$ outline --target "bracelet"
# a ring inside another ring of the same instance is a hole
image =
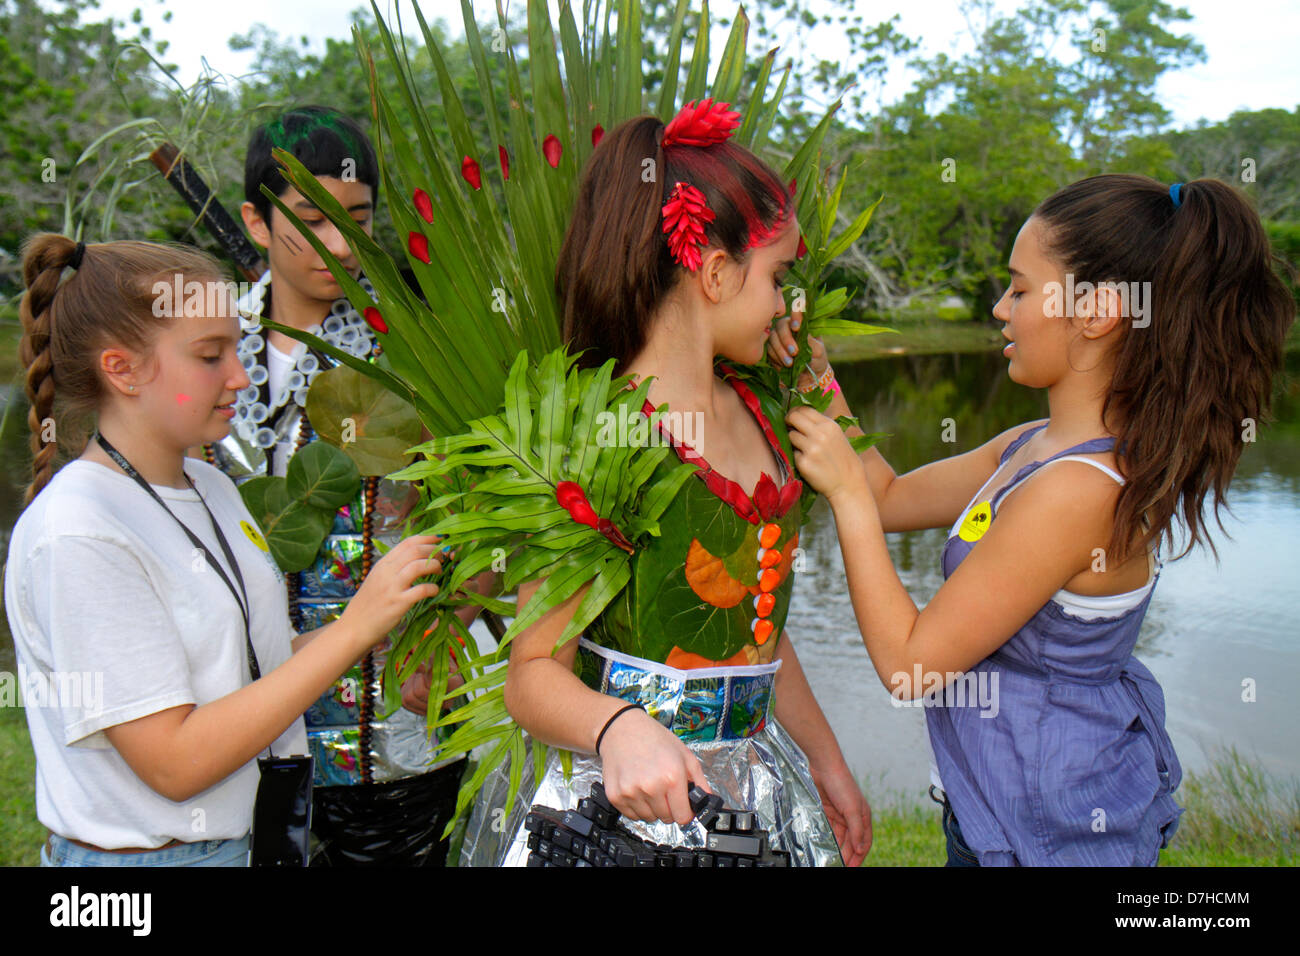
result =
[[[596,742],[595,749],[598,756],[600,753],[600,746],[606,733],[617,718],[630,710],[637,709],[645,710],[642,705],[635,703],[631,703],[621,708],[617,711],[607,720],[598,737]]]
[[[838,390],[835,381],[834,372],[832,366],[828,363],[826,368],[820,375],[816,376],[810,384],[805,387],[800,385],[797,390],[801,393],[806,394],[818,389],[824,392],[834,390]]]

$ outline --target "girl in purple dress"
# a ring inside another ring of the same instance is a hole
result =
[[[1022,226],[1010,257],[1011,284],[993,309],[1006,337],[1011,380],[1048,391],[1050,418],[1013,427],[975,450],[897,476],[874,448],[857,458],[832,416],[848,412],[838,394],[827,418],[803,407],[789,415],[797,467],[833,507],[857,619],[877,674],[896,697],[926,700],[951,865],[1154,865],[1182,813],[1172,797],[1182,773],[1164,725],[1164,694],[1148,670],[1131,655],[1160,570],[1158,551],[1181,521],[1187,550],[1209,541],[1204,505],[1212,491],[1216,516],[1244,446],[1266,412],[1296,302],[1274,272],[1269,243],[1255,212],[1238,192],[1212,179],[1166,187],[1144,177],[1107,174],[1077,182],[1045,200]],[[952,526],[943,554],[944,585],[919,612],[892,567],[883,532]],[[784,327],[773,334],[773,352],[791,344]]]

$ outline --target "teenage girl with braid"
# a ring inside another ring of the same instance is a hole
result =
[[[436,594],[436,585],[416,580],[439,570],[432,536],[409,537],[378,562],[340,621],[297,636],[289,625],[284,581],[232,482],[211,465],[185,456],[186,448],[222,439],[228,430],[235,393],[249,384],[236,351],[240,330],[233,303],[215,316],[158,317],[153,283],[223,281],[218,263],[194,249],[135,242],[84,245],[49,233],[29,240],[24,253],[23,340],[35,475],[11,539],[4,598],[25,686],[50,690],[25,708],[37,762],[37,816],[52,833],[41,853],[42,865],[245,865],[260,755],[306,753],[302,713],[330,683],[383,637],[415,601]],[[54,473],[56,450],[52,431],[56,405],[94,417],[98,431],[79,456]]]
[[[1182,813],[1172,797],[1182,774],[1165,725],[1163,691],[1132,653],[1158,576],[1158,549],[1182,519],[1189,549],[1208,540],[1204,504],[1212,490],[1216,515],[1242,452],[1242,428],[1265,415],[1296,304],[1274,271],[1269,243],[1256,213],[1237,191],[1212,179],[1166,187],[1145,177],[1108,174],[1074,183],[1045,200],[1021,228],[1010,257],[1010,285],[993,310],[1004,331],[1011,380],[1047,391],[1050,418],[1013,427],[975,450],[897,476],[875,448],[856,457],[835,422],[804,407],[789,415],[799,472],[827,496],[835,517],[853,603],[866,647],[884,685],[901,698],[921,696],[914,674],[940,675],[949,687],[925,709],[941,790],[950,865],[1154,865]],[[919,613],[892,567],[882,532],[951,526],[942,561],[946,583]],[[953,675],[999,694],[995,711],[957,693]],[[777,355],[790,343],[783,327],[771,341]],[[848,414],[838,395],[829,414]]]

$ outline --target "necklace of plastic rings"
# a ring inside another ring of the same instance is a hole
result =
[[[260,388],[268,379],[265,339],[261,333],[260,315],[265,296],[266,281],[255,285],[244,308],[248,315],[241,315],[242,338],[238,347],[239,358],[250,379],[250,385],[237,393],[232,425],[242,438],[263,449],[270,449],[278,441],[275,432],[264,424],[276,410],[291,400],[300,407],[305,407],[307,392],[314,377],[324,370],[316,356],[309,350],[304,350],[269,407],[260,400]],[[317,329],[309,329],[326,342],[357,357],[367,358],[373,349],[373,338],[363,318],[345,296],[334,301],[330,313]],[[367,277],[361,276],[359,282],[365,292],[373,299],[376,295]]]

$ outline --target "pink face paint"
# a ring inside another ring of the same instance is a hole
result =
[[[185,402],[190,400],[190,396],[182,393],[178,393],[176,397],[178,404],[182,404]]]

